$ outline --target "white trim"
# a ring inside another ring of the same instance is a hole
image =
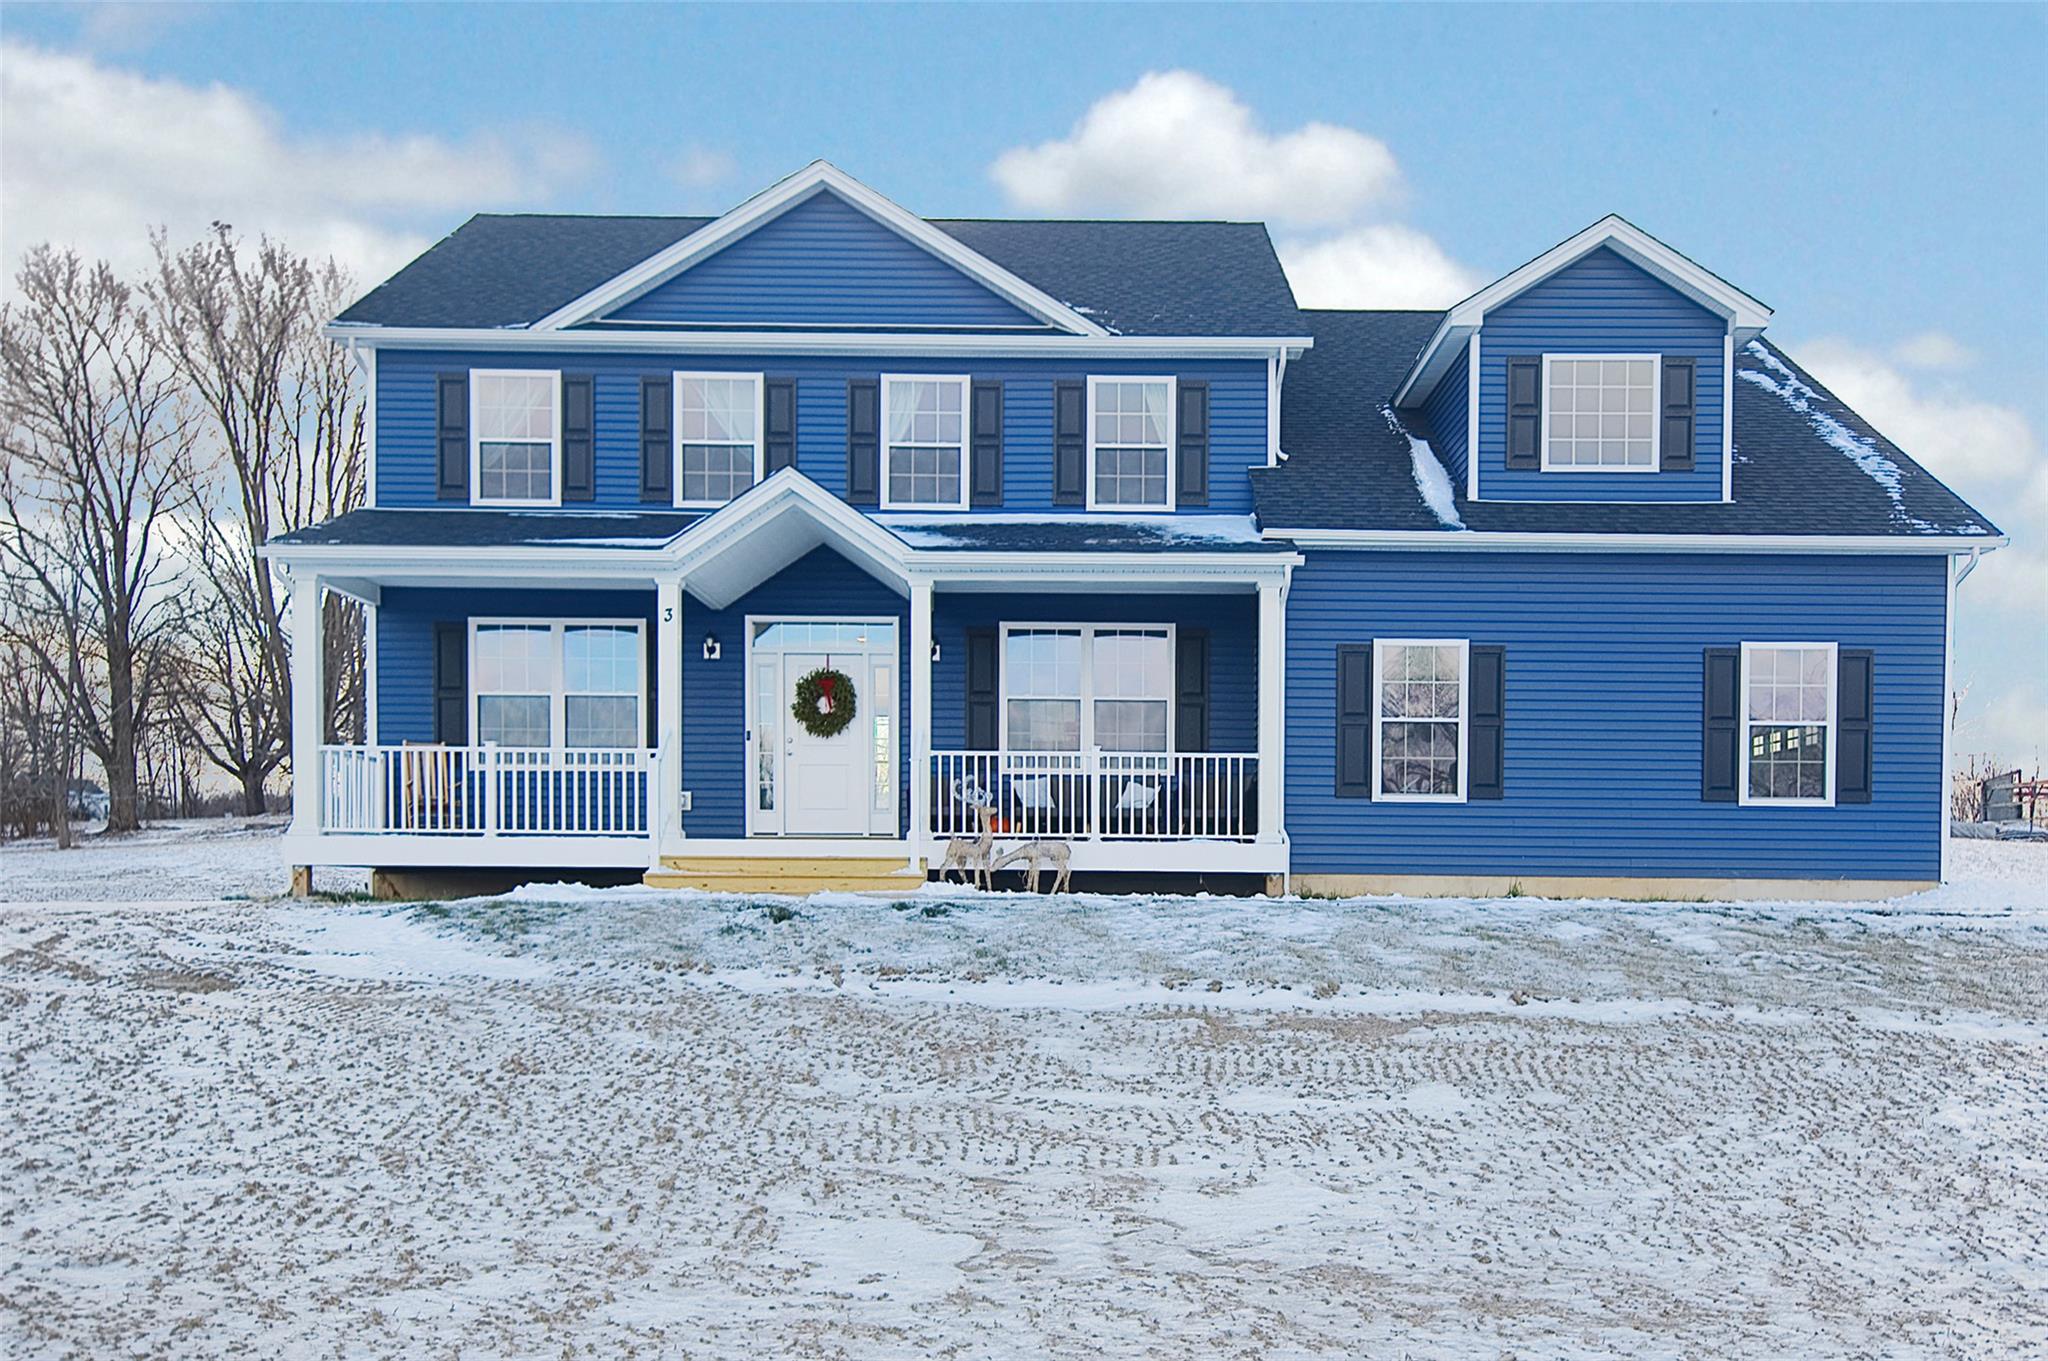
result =
[[[1818,553],[1823,554],[1950,554],[1971,550],[1990,551],[2009,543],[2007,536],[1870,536],[1687,534],[1623,534],[1334,529],[1263,526],[1262,539],[1313,548],[1329,548],[1476,551]]]
[[[1285,458],[1280,441],[1282,398],[1287,358],[1284,350],[1267,357],[1267,444],[1266,467],[1277,467]]]
[[[1258,589],[1257,641],[1256,645],[1257,699],[1256,742],[1259,780],[1257,796],[1258,821],[1257,840],[1261,843],[1286,845],[1286,751],[1287,599],[1291,578],[1291,569],[1277,581],[1261,582]],[[1284,880],[1288,867],[1283,857],[1281,871]]]
[[[1178,685],[1177,625],[1168,623],[1002,621],[999,631],[999,670],[998,749],[1005,754],[1013,750],[1053,751],[1049,748],[1012,748],[1008,736],[1008,706],[1011,698],[1008,642],[1013,631],[1078,633],[1081,641],[1081,674],[1078,698],[1081,712],[1080,739],[1076,752],[1085,752],[1098,747],[1093,709],[1096,699],[1092,640],[1098,633],[1141,632],[1165,635],[1168,677],[1166,694],[1158,698],[1166,705],[1166,747],[1158,753],[1136,749],[1108,749],[1119,755],[1169,755],[1176,752],[1177,728],[1176,697]],[[1062,699],[1062,696],[1023,696],[1027,699]],[[1139,696],[1140,701],[1152,702],[1152,696]]]
[[[683,380],[748,379],[754,383],[754,405],[753,476],[749,488],[762,482],[765,476],[765,374],[758,372],[675,371],[671,385],[671,417],[672,439],[671,458],[672,494],[677,509],[717,509],[734,500],[682,500],[683,476],[682,450],[684,443],[681,418],[680,391]]]
[[[481,628],[548,628],[552,641],[550,692],[550,739],[545,749],[556,751],[603,749],[572,746],[566,741],[566,688],[563,661],[564,634],[567,629],[589,627],[633,630],[639,645],[639,663],[636,669],[636,726],[634,748],[644,748],[648,713],[646,620],[640,618],[497,616],[475,616],[467,619],[466,694],[467,726],[475,746],[485,745],[480,735],[480,701],[484,694],[477,682],[477,636]],[[517,694],[538,692],[492,690],[490,694]],[[621,692],[576,691],[580,694],[616,694]]]
[[[824,837],[831,842],[850,838],[871,844],[877,822],[887,819],[888,831],[879,835],[895,836],[902,795],[905,726],[898,708],[903,621],[893,616],[815,614],[747,614],[743,620],[743,717],[744,723],[742,789],[746,837],[787,842],[788,795],[791,791],[786,743],[775,754],[776,806],[772,812],[773,828],[764,825],[768,819],[758,805],[756,784],[763,735],[761,715],[757,713],[756,663],[759,656],[781,658],[790,654],[810,652],[858,654],[868,675],[861,677],[863,685],[869,682],[878,659],[890,669],[890,714],[895,720],[890,792],[886,809],[876,809],[871,786],[864,777],[866,832]],[[885,648],[873,642],[848,646],[772,647],[756,652],[757,628],[778,623],[850,624],[890,630],[890,645]],[[781,694],[787,693],[788,677],[778,663],[777,738],[783,737],[786,716],[781,709]],[[863,753],[871,751],[871,744],[863,743]],[[693,846],[693,854],[705,853]]]
[[[1957,589],[1963,579],[1976,566],[1977,554],[1973,551],[1961,568],[1953,557],[1946,564],[1946,578],[1942,701],[1941,714],[1942,730],[1940,783],[1937,812],[1938,878],[1943,883],[1949,881],[1951,860],[1949,827],[1953,752],[1953,670],[1955,603]]]
[[[1016,355],[1113,358],[1119,360],[1203,357],[1264,359],[1279,350],[1297,356],[1313,347],[1313,337],[1122,336],[1118,335],[831,333],[808,331],[690,331],[541,330],[526,328],[480,328],[390,327],[334,322],[322,329],[326,339],[371,348],[562,352],[590,350],[622,353],[804,356],[825,354],[894,357],[994,357]]]
[[[1084,418],[1086,439],[1084,507],[1089,511],[1102,510],[1123,513],[1169,513],[1175,510],[1177,502],[1178,383],[1174,376],[1104,374],[1087,376]],[[1163,384],[1167,389],[1165,440],[1165,502],[1161,505],[1122,502],[1099,503],[1096,496],[1096,394],[1098,386],[1105,383],[1126,384]]]
[[[1372,640],[1372,722],[1370,730],[1371,801],[1385,803],[1461,804],[1467,802],[1470,688],[1469,639],[1376,638]],[[1459,651],[1459,700],[1457,722],[1458,741],[1456,794],[1389,793],[1383,788],[1381,756],[1382,728],[1388,722],[1444,722],[1441,718],[1388,717],[1381,712],[1382,666],[1388,650],[1394,647],[1456,647]]]
[[[411,834],[402,832],[302,834],[294,830],[281,839],[281,855],[286,864],[387,868],[480,869],[525,868],[551,869],[648,868],[653,855],[651,837],[642,834],[549,836],[520,834],[504,836]]]
[[[726,214],[541,319],[534,329],[551,330],[588,320],[636,298],[818,194],[829,191],[882,226],[892,230],[1026,312],[1076,335],[1103,336],[1104,328],[826,162],[820,159],[757,194]]]
[[[491,509],[552,508],[561,506],[563,470],[563,388],[561,371],[542,369],[470,369],[468,377],[469,409],[469,504],[474,507]],[[552,377],[554,386],[553,407],[553,431],[550,438],[551,458],[550,497],[543,499],[507,498],[486,498],[481,494],[480,473],[480,447],[483,440],[477,419],[477,385],[480,378],[529,378],[537,376]]]
[[[1743,641],[1740,645],[1737,730],[1738,750],[1737,790],[1739,805],[1780,808],[1825,808],[1835,806],[1838,777],[1837,757],[1839,650],[1837,642],[1765,641]],[[1824,650],[1827,654],[1824,756],[1826,795],[1816,798],[1752,796],[1749,787],[1750,763],[1750,731],[1753,726],[1813,726],[1808,723],[1779,720],[1753,720],[1749,714],[1750,659],[1753,649]]]
[[[1733,400],[1735,383],[1734,332],[1732,323],[1724,336],[1722,380],[1722,443],[1721,499],[1724,504],[1733,502],[1733,468],[1734,442]],[[1661,426],[1661,419],[1655,423]]]
[[[372,746],[379,745],[378,694],[378,605],[366,604],[362,608],[364,633],[364,744]]]
[[[1545,352],[1541,356],[1539,403],[1539,471],[1563,473],[1657,473],[1661,467],[1661,404],[1662,398],[1661,355],[1650,353],[1603,353]],[[1553,463],[1551,457],[1552,436],[1549,429],[1552,364],[1554,360],[1644,362],[1649,364],[1651,373],[1650,458],[1646,465],[1590,465]]]
[[[965,510],[970,506],[972,471],[971,467],[972,431],[972,383],[970,375],[881,373],[878,377],[879,388],[878,417],[878,507],[884,511],[924,511]],[[905,382],[949,383],[958,386],[961,395],[960,432],[959,498],[956,502],[892,501],[890,494],[890,466],[892,443],[890,438],[889,393],[892,384]]]
[[[1476,327],[1469,336],[1466,451],[1467,473],[1467,500],[1474,502],[1480,500],[1480,467],[1481,349],[1482,330]]]
[[[1425,381],[1432,386],[1447,361],[1438,362],[1448,342],[1478,329],[1487,312],[1546,279],[1595,249],[1608,247],[1652,275],[1727,320],[1735,331],[1760,332],[1771,319],[1772,309],[1615,214],[1610,214],[1457,304],[1448,311],[1407,374],[1396,395],[1394,406],[1411,405],[1412,390]]]
[[[366,392],[364,415],[365,507],[375,508],[377,504],[377,349],[373,346],[359,347],[351,342],[349,349],[365,374]]]

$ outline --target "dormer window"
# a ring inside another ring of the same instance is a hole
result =
[[[471,373],[472,439],[471,485],[475,488],[474,504],[504,506],[551,506],[560,504],[560,373],[552,371],[475,371]]]
[[[1543,471],[1656,472],[1659,466],[1657,409],[1659,356],[1625,353],[1621,355],[1544,355],[1545,432],[1542,465]]]
[[[1170,378],[1091,378],[1089,382],[1089,508],[1173,509],[1172,451],[1174,443],[1174,380]]]
[[[884,375],[881,381],[884,442],[881,506],[885,509],[928,508],[964,509],[967,505],[967,419],[969,379],[963,376],[909,377]]]

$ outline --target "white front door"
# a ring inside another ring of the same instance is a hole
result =
[[[749,784],[748,830],[751,835],[824,836],[897,836],[897,671],[896,630],[893,621],[749,619]],[[799,683],[821,668],[842,673],[853,685],[854,720],[828,738],[811,734],[792,712]]]
[[[868,754],[858,719],[830,737],[815,737],[785,707],[782,724],[787,801],[783,831],[790,835],[865,835],[869,826],[867,790]],[[858,677],[861,667],[848,667],[845,657],[828,658],[824,653],[788,653],[782,655],[782,694],[792,701],[801,679],[828,665]],[[867,689],[856,680],[857,691]]]

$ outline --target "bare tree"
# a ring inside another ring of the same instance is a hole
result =
[[[86,264],[75,252],[31,248],[17,275],[18,299],[0,307],[0,574],[14,620],[33,661],[65,694],[81,738],[106,774],[110,805],[108,831],[138,827],[137,730],[154,697],[161,662],[181,606],[164,542],[168,525],[189,506],[191,429],[180,402],[179,380],[134,293],[104,262]]]
[[[0,642],[0,834],[30,835],[48,825],[60,849],[71,847],[71,788],[79,762],[79,745],[66,694],[52,681],[50,671],[36,662],[36,649],[17,641]],[[41,651],[55,650],[46,642]]]
[[[218,222],[208,238],[176,252],[156,234],[157,272],[148,289],[170,356],[204,411],[215,454],[198,483],[206,510],[187,554],[206,589],[204,603],[189,615],[193,737],[206,758],[239,781],[245,813],[264,812],[266,783],[291,753],[290,641],[283,616],[289,594],[258,550],[271,536],[323,520],[361,504],[364,482],[363,401],[351,359],[319,335],[320,324],[346,301],[351,284],[334,263],[317,264],[266,238],[249,250]],[[325,606],[327,729],[349,736],[359,729],[362,621],[360,610],[338,599]]]

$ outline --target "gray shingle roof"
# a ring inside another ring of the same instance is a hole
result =
[[[551,510],[484,510],[458,508],[358,509],[320,524],[274,537],[272,544],[310,546],[437,547],[658,547],[701,517],[700,513],[667,511],[582,512]]]
[[[1731,504],[1474,503],[1456,486],[1456,509],[1466,528],[1477,531],[1537,533],[1716,534],[1882,536],[1997,535],[1995,527],[1766,340],[1738,351],[1734,402],[1735,458]],[[1384,406],[1443,314],[1433,312],[1304,311],[1315,347],[1289,368],[1283,401],[1282,440],[1288,462],[1252,473],[1260,522],[1269,529],[1450,530],[1427,508],[1415,484],[1407,439],[1387,422]],[[1419,411],[1403,410],[1399,416],[1410,433],[1431,437]]]
[[[1254,223],[1006,220],[934,220],[931,224],[1116,333],[1131,335],[1297,335],[1303,328],[1291,291],[1263,224]],[[477,215],[342,313],[341,322],[412,327],[512,327],[529,325],[708,223],[707,217]]]

